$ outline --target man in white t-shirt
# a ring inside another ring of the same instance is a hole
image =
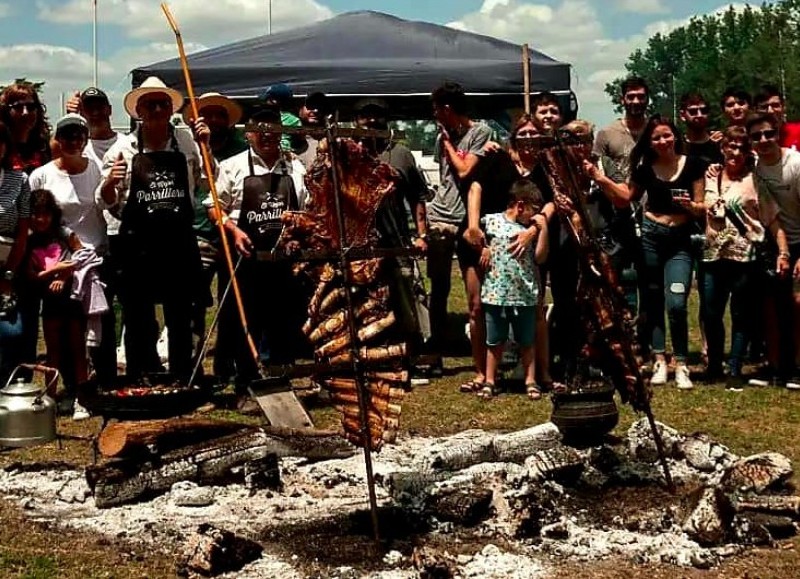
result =
[[[768,354],[775,376],[769,381],[777,385],[784,381],[788,389],[800,389],[800,153],[780,146],[780,122],[774,115],[761,113],[749,119],[746,125],[754,150],[758,156],[754,174],[754,179],[760,196],[770,196],[776,203],[780,211],[779,218],[787,239],[789,251],[779,254],[780,258],[789,259],[790,275],[767,286],[772,294],[767,297],[774,309],[772,324],[767,318],[766,323]],[[766,317],[770,318],[769,310]]]

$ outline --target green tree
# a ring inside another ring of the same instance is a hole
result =
[[[671,116],[681,94],[691,91],[700,92],[712,106],[712,121],[719,123],[720,112],[718,106],[720,96],[729,86],[756,92],[765,83],[775,84],[783,89],[787,99],[787,112],[790,117],[800,114],[800,71],[796,65],[800,56],[800,0],[784,0],[778,3],[768,3],[757,7],[747,6],[741,10],[731,6],[722,13],[693,18],[689,23],[666,34],[657,33],[649,39],[646,48],[637,50],[630,55],[625,67],[628,74],[643,77],[651,88],[651,111]],[[608,84],[605,89],[620,110],[619,91],[620,78]]]

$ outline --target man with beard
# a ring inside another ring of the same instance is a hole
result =
[[[261,361],[275,365],[292,363],[302,321],[295,309],[298,287],[288,262],[261,262],[256,260],[256,251],[269,251],[275,246],[282,227],[280,217],[285,210],[298,210],[304,207],[307,194],[304,183],[305,169],[297,159],[288,160],[281,148],[281,134],[254,131],[246,133],[248,149],[220,163],[216,184],[222,213],[218,215],[209,198],[205,202],[211,220],[222,222],[234,246],[243,259],[237,275],[250,331],[255,343],[262,346]],[[245,394],[248,384],[259,377],[259,368],[245,342],[235,303],[231,299],[223,305],[219,321],[221,334],[233,341],[236,369],[236,389],[239,396],[238,409],[245,414],[257,410],[257,405]],[[255,112],[250,118],[251,123],[280,124],[281,118],[278,108],[266,107]]]
[[[719,143],[712,140],[708,127],[710,109],[704,97],[698,93],[692,92],[683,95],[680,100],[680,117],[686,127],[685,139],[687,155],[702,158],[708,165],[721,163],[723,158]]]
[[[324,128],[324,120],[328,112],[327,96],[321,92],[313,92],[307,96],[304,103],[299,112],[299,117],[303,127],[312,128]],[[307,169],[311,166],[316,158],[318,148],[320,140],[308,134],[305,138],[305,143],[298,147],[296,151],[298,158]]]
[[[777,274],[765,285],[770,294],[768,298],[765,323],[768,358],[772,372],[765,382],[751,381],[754,385],[785,385],[790,389],[800,389],[800,153],[780,146],[780,123],[774,115],[759,113],[749,119],[746,125],[754,150],[758,157],[754,173],[754,180],[760,196],[769,196],[779,207],[779,218],[787,240],[782,244],[780,239],[775,240],[779,247],[788,243],[788,250],[779,251],[778,258],[787,261],[789,275],[782,278]]]
[[[446,82],[432,92],[433,114],[439,128],[435,149],[435,158],[439,164],[440,184],[433,199],[427,206],[429,221],[427,273],[431,283],[431,298],[430,302],[432,341],[440,354],[443,347],[447,326],[447,302],[451,287],[452,256],[456,251],[467,294],[472,352],[476,373],[474,379],[462,384],[461,391],[477,392],[482,388],[485,377],[486,348],[485,343],[485,325],[480,303],[480,287],[479,254],[462,239],[461,234],[465,226],[467,189],[480,158],[484,156],[484,148],[491,136],[491,129],[486,125],[473,120],[468,116],[465,91],[458,83]]]
[[[608,158],[615,166],[615,173],[619,173],[622,179],[627,179],[630,175],[631,169],[629,161],[631,152],[647,122],[646,113],[649,100],[649,89],[643,78],[632,76],[622,82],[620,96],[624,114],[623,118],[619,119],[597,132],[593,153],[600,158]]]
[[[646,113],[649,102],[649,89],[643,78],[632,76],[623,81],[620,88],[620,100],[624,110],[624,116],[598,132],[595,138],[593,153],[606,176],[618,183],[627,182],[633,169],[630,165],[630,155],[647,123]],[[637,312],[637,264],[640,254],[639,243],[636,230],[635,208],[632,203],[631,208],[614,208],[614,215],[612,227],[616,233],[615,239],[619,253],[614,258],[621,284],[635,316]],[[642,295],[642,288],[638,287],[639,295]]]
[[[366,137],[360,142],[383,162],[389,164],[400,174],[401,180],[394,194],[384,200],[376,215],[376,224],[383,247],[407,248],[414,247],[421,253],[427,251],[427,231],[425,199],[427,187],[411,152],[407,147],[391,140]],[[406,257],[397,259],[393,288],[395,293],[395,311],[405,338],[416,351],[430,335],[430,322],[418,306],[418,298],[424,298],[424,288],[419,296],[415,291],[415,270],[413,261]],[[354,107],[356,126],[365,129],[388,130],[389,106],[383,99],[366,98],[358,101]],[[411,233],[406,205],[411,209],[414,226],[414,236]]]
[[[193,309],[192,320],[192,330],[195,345],[194,350],[195,363],[202,349],[206,331],[206,311],[213,303],[211,292],[211,285],[218,268],[222,267],[226,271],[221,277],[225,279],[218,284],[218,301],[222,297],[228,278],[224,258],[219,251],[220,241],[217,226],[211,222],[204,204],[210,193],[208,187],[198,187],[196,194],[194,226],[201,258],[203,276],[199,295]],[[211,153],[218,163],[247,149],[247,143],[239,130],[235,126],[242,118],[242,109],[235,101],[215,92],[208,92],[197,98],[197,106],[198,112],[208,126],[211,133],[210,140]],[[234,373],[232,338],[218,333],[214,358],[214,374],[223,380],[230,379]],[[192,107],[186,104],[182,115],[185,122],[190,125],[193,117]]]
[[[770,114],[774,116],[780,124],[780,146],[796,150],[800,149],[800,123],[796,122],[787,122],[785,116],[785,101],[781,92],[776,86],[769,84],[762,86],[760,91],[756,96],[754,100],[754,105],[757,112]]]

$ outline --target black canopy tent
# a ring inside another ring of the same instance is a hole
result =
[[[446,80],[458,82],[467,90],[473,115],[485,118],[494,118],[499,111],[522,107],[523,79],[521,46],[490,37],[423,22],[414,22],[371,11],[347,13],[307,26],[237,42],[193,54],[188,57],[196,94],[215,90],[246,104],[268,85],[283,82],[291,86],[297,98],[314,91],[322,91],[332,97],[338,108],[346,114],[354,101],[364,96],[379,96],[389,101],[396,118],[429,118],[431,114],[429,97],[431,90]],[[570,66],[530,49],[531,92],[552,91],[562,99],[565,111],[576,108],[570,90]],[[157,75],[168,85],[185,91],[180,59],[175,58],[132,70],[132,86],[139,86],[147,76]]]

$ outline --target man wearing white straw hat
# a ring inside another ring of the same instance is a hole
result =
[[[225,267],[217,269],[223,262],[220,258],[219,246],[220,242],[218,228],[210,221],[206,207],[203,205],[209,194],[208,187],[199,186],[196,192],[194,229],[197,237],[203,269],[203,279],[201,283],[201,293],[192,313],[192,332],[195,343],[194,352],[194,359],[201,354],[206,331],[206,311],[213,303],[211,292],[211,285],[214,276],[219,270],[218,287],[218,300],[222,297],[229,278]],[[216,161],[220,162],[246,150],[248,146],[243,133],[234,127],[242,118],[243,111],[235,101],[215,92],[208,92],[197,98],[197,110],[211,132],[210,141],[211,151]],[[214,374],[223,379],[231,379],[235,373],[235,340],[218,337],[214,358]],[[187,103],[183,111],[183,120],[190,125],[193,117],[192,109]]]
[[[183,105],[183,96],[156,77],[149,77],[138,87],[131,90],[124,99],[125,111],[141,124],[130,134],[119,139],[103,157],[102,181],[96,193],[109,205],[118,207],[121,221],[119,234],[121,287],[128,375],[138,376],[162,370],[156,348],[159,333],[154,304],[162,303],[169,336],[169,370],[177,377],[188,377],[191,372],[192,345],[191,326],[192,305],[201,275],[200,257],[192,225],[194,218],[194,193],[202,178],[200,152],[189,131],[176,130],[170,122],[171,115]],[[191,123],[195,139],[209,143],[210,131],[201,118]]]

